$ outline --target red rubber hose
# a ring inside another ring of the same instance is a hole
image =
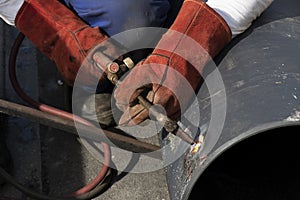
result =
[[[11,55],[9,61],[9,76],[13,87],[16,92],[22,99],[36,108],[42,111],[55,115],[87,125],[94,126],[93,124],[86,120],[80,117],[73,114],[41,103],[36,101],[31,98],[22,90],[20,85],[17,79],[15,65],[16,67],[16,60],[20,45],[21,45],[25,37],[21,32],[17,37],[14,43],[11,51]],[[108,166],[110,162],[110,150],[109,146],[105,143],[101,143],[102,147],[103,147],[104,157],[103,167],[101,169],[98,175],[89,183],[85,186],[67,196],[78,196],[86,193],[90,191],[96,187],[103,180],[106,175],[108,171]]]

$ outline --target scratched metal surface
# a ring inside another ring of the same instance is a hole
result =
[[[205,160],[200,160],[201,156],[197,155],[191,158],[189,154],[185,154],[172,164],[168,166],[167,173],[167,177],[171,200],[188,199],[192,188],[206,168],[219,156],[230,147],[246,138],[272,128],[297,125],[299,131],[300,119],[300,70],[299,66],[300,60],[299,54],[300,50],[300,2],[296,0],[283,1],[281,0],[275,0],[271,7],[261,16],[246,33],[235,39],[228,48],[224,50],[216,60],[219,64],[218,68],[220,71],[226,90],[218,92],[225,94],[227,102],[221,101],[217,102],[214,106],[226,107],[225,123],[220,136],[215,145],[211,146],[214,142],[205,143],[203,151],[207,156]],[[199,102],[200,116],[200,125],[209,125],[211,114],[211,103],[214,98],[218,98],[219,93],[209,94],[207,89],[204,85],[200,90]],[[208,142],[214,133],[208,131],[207,136]],[[207,69],[206,74],[208,75],[213,70]],[[199,113],[190,113],[196,117]],[[167,143],[168,138],[163,141]]]

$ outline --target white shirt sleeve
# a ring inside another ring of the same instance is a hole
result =
[[[245,31],[252,23],[252,21],[256,19],[273,1],[274,0],[207,0],[207,4],[223,17],[229,26],[232,32],[233,37]]]
[[[16,16],[24,1],[25,0],[0,0],[0,18],[2,18],[6,23],[14,26],[15,24],[15,20]]]

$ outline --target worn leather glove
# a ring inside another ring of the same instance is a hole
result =
[[[167,115],[172,119],[176,119],[188,106],[196,88],[200,82],[201,78],[201,73],[204,67],[210,59],[218,54],[223,47],[231,40],[231,32],[228,26],[221,16],[200,0],[185,0],[177,17],[170,29],[164,34],[152,54],[143,61],[139,63],[126,77],[115,91],[115,95],[117,106],[124,112],[120,120],[120,124],[127,125],[131,125],[138,124],[149,117],[149,112],[145,109],[136,101],[136,97],[141,94],[148,98],[148,100],[154,104],[158,104],[164,107]],[[196,50],[190,47],[191,41],[189,38],[200,45],[204,48],[198,52],[193,52]],[[186,86],[185,81],[187,81],[193,90],[189,90]],[[178,72],[183,79],[180,79],[178,75],[174,71]],[[184,57],[177,55],[181,53]],[[196,64],[194,67],[191,63]],[[175,34],[177,32],[182,34]]]
[[[100,81],[105,79],[101,71],[92,58],[85,59],[92,49],[99,44],[104,44],[99,46],[99,50],[103,53],[112,58],[116,55],[121,55],[123,50],[115,44],[111,42],[105,42],[108,38],[105,34],[101,32],[99,28],[92,28],[84,22],[71,11],[57,0],[49,0],[46,2],[43,0],[25,0],[16,17],[15,22],[16,27],[25,35],[26,35],[33,44],[48,57],[55,62],[60,72],[67,82],[71,85],[73,84],[80,66],[82,65],[81,72],[82,73],[80,83],[87,85],[98,83],[100,77],[101,77]],[[105,66],[100,66],[100,68],[105,69]]]

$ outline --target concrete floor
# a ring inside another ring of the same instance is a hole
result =
[[[13,158],[14,166],[12,173],[20,183],[28,187],[46,194],[54,195],[65,194],[85,184],[95,176],[100,169],[101,165],[78,141],[75,137],[49,127],[42,126],[24,119],[11,117],[7,117],[6,130],[7,142]],[[58,84],[61,78],[53,63],[46,58],[33,47],[30,42],[25,41],[20,50],[17,67],[19,78],[24,90],[32,97],[42,102],[61,108],[65,108],[69,105],[66,100],[68,96],[64,85]],[[134,199],[168,200],[169,198],[165,175],[165,170],[161,169],[150,173],[123,173],[119,172],[119,176],[108,190],[96,199],[111,199],[115,200]],[[14,28],[8,26],[0,21],[0,62],[2,66],[0,72],[0,97],[15,102],[25,104],[14,92],[10,84],[7,73],[7,67],[9,52],[17,32]],[[0,198],[8,196],[26,200],[25,196],[9,185],[0,188]]]

